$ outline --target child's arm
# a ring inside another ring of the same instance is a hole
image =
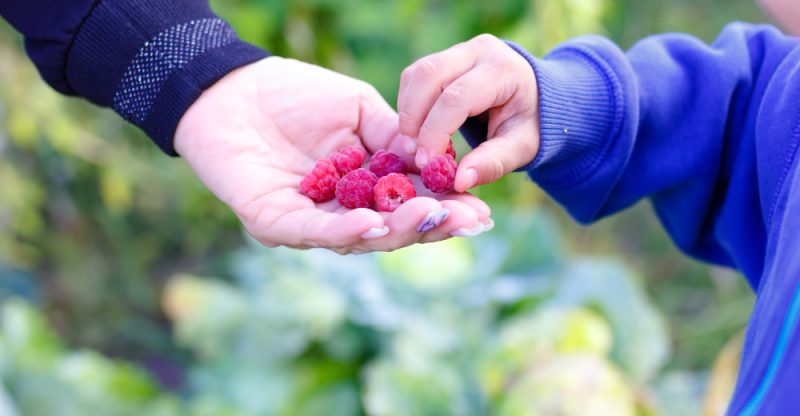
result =
[[[535,132],[526,138],[540,147],[534,161],[525,168],[533,179],[581,222],[590,222],[630,206],[644,196],[650,196],[661,220],[677,244],[687,252],[710,261],[738,266],[754,284],[763,265],[766,235],[776,197],[793,160],[798,121],[797,103],[800,98],[800,64],[797,57],[786,59],[797,43],[770,27],[732,24],[711,47],[685,35],[660,35],[643,40],[626,54],[609,41],[599,37],[583,37],[562,45],[543,59],[536,59],[514,46],[532,65],[538,82],[538,97],[529,97],[529,102],[538,102],[541,142]],[[470,119],[461,131],[472,145],[486,146],[493,141],[493,117],[508,113],[502,105],[489,110],[489,140],[485,140],[488,126],[480,117]],[[494,77],[485,76],[478,84],[481,92],[463,91],[464,102],[476,95],[504,92],[505,72],[497,71]],[[517,149],[493,147],[494,155],[477,160],[465,156],[466,169],[506,158]],[[419,146],[439,151],[443,137],[429,138],[424,127],[419,135]],[[420,93],[410,89],[418,75],[411,73],[398,109],[407,114],[407,94]],[[464,104],[471,116],[487,109]],[[445,56],[436,57],[445,66]],[[505,171],[517,166],[503,166]],[[487,53],[476,51],[479,57]]]

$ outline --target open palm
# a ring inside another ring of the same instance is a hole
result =
[[[372,87],[365,83],[319,67],[288,59],[271,57],[232,72],[209,89],[196,101],[182,119],[175,137],[175,147],[211,191],[234,211],[250,234],[265,245],[301,248],[324,247],[343,253],[392,250],[418,242],[438,241],[454,235],[473,235],[492,226],[488,205],[469,194],[422,195],[405,203],[393,213],[380,213],[367,209],[346,209],[334,201],[318,205],[300,193],[299,182],[318,160],[345,146],[361,145],[371,153],[385,148],[405,156],[396,114]]]

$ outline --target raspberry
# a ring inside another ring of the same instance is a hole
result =
[[[374,198],[376,207],[380,211],[392,212],[405,202],[417,195],[412,181],[405,175],[398,173],[391,173],[380,178],[374,188]]]
[[[360,147],[352,146],[341,149],[330,156],[330,159],[335,166],[340,176],[343,176],[356,169],[360,168],[367,156],[367,151]]]
[[[312,170],[300,181],[300,186],[302,193],[314,201],[320,203],[331,200],[335,195],[337,183],[340,177],[333,163],[327,159],[322,159],[317,162]]]
[[[456,154],[452,140],[449,143],[445,153],[446,154],[450,155],[454,160],[457,158],[457,154]]]
[[[345,175],[339,182],[336,187],[336,195],[337,199],[342,206],[352,209],[359,208],[368,208],[372,206],[373,200],[373,189],[378,181],[378,177],[367,169],[359,168]]]
[[[407,174],[407,166],[401,157],[394,153],[384,150],[380,150],[372,156],[369,165],[369,169],[380,178],[391,173]]]
[[[437,193],[445,193],[453,190],[457,167],[455,160],[448,154],[435,156],[422,170],[421,175],[423,185],[428,189]]]

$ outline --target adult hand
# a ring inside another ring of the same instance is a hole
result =
[[[361,145],[371,153],[381,149],[388,149],[405,156],[409,139],[399,135],[397,116],[374,88],[363,82],[316,66],[278,57],[271,57],[232,72],[202,94],[182,118],[177,130],[174,143],[177,151],[189,164],[208,188],[234,211],[250,234],[264,245],[300,248],[324,247],[342,253],[392,250],[415,243],[436,241],[455,236],[470,236],[492,227],[489,206],[471,194],[428,195],[412,199],[392,213],[380,213],[367,209],[346,209],[334,201],[318,205],[300,193],[299,182],[318,160],[345,146]],[[409,166],[413,168],[413,159],[408,155]]]

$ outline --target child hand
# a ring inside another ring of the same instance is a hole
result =
[[[486,141],[462,158],[455,181],[455,191],[463,192],[477,185],[494,182],[506,174],[526,165],[535,158],[539,147],[539,124],[537,86],[535,75],[529,63],[504,42],[491,35],[480,35],[467,42],[456,45],[444,51],[424,57],[410,66],[402,73],[398,102],[400,132],[408,137],[417,138],[416,164],[421,168],[433,157],[444,153],[451,137],[469,117],[483,115],[488,117],[488,133]]]

